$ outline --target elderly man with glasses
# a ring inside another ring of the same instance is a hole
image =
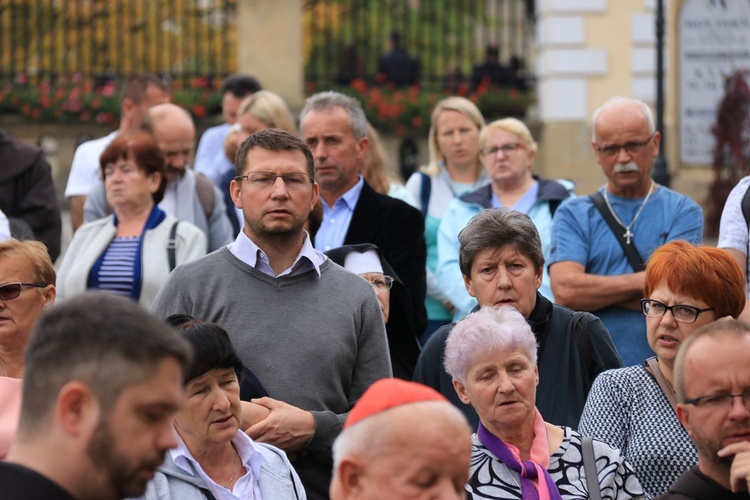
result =
[[[712,323],[702,328],[684,342],[677,356],[675,364],[675,387],[678,401],[677,416],[694,442],[698,451],[698,465],[682,474],[665,495],[658,498],[667,499],[750,499],[748,492],[750,484],[750,325],[734,320],[726,320]]]
[[[644,285],[644,263],[655,249],[668,241],[683,239],[695,244],[702,243],[703,217],[700,206],[689,198],[657,184],[651,178],[653,162],[658,153],[661,136],[655,129],[652,113],[646,104],[636,99],[613,97],[594,112],[592,148],[608,182],[593,195],[567,200],[561,204],[553,220],[549,266],[549,273],[555,301],[572,309],[592,312],[600,318],[610,333],[625,366],[636,365],[652,354],[646,339],[646,326],[639,302]]]

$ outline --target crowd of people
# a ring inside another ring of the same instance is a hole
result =
[[[576,194],[571,180],[540,178],[533,170],[538,145],[526,124],[512,117],[487,123],[475,103],[454,95],[435,104],[428,138],[429,162],[403,184],[392,178],[378,138],[357,100],[330,90],[311,95],[296,120],[282,98],[248,75],[229,75],[221,88],[224,123],[205,132],[198,143],[190,113],[170,102],[166,86],[153,75],[132,75],[121,87],[121,126],[110,135],[80,145],[75,155],[66,191],[75,235],[60,255],[60,216],[48,166],[39,150],[0,133],[0,161],[13,176],[0,179],[0,253],[0,461],[0,499],[178,498],[255,499],[455,498],[504,499],[750,498],[750,328],[747,324],[750,234],[746,203],[749,179],[742,179],[726,202],[718,248],[702,246],[703,215],[697,202],[651,180],[651,170],[661,142],[648,105],[635,99],[614,96],[592,114],[592,146],[607,183],[591,195]]]

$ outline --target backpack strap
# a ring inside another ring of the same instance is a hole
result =
[[[582,364],[587,369],[586,373],[589,377],[589,385],[594,381],[590,371],[594,363],[592,342],[587,327],[588,322],[584,323],[584,318],[587,313],[582,311],[574,311],[571,319],[572,325],[572,337],[578,351]]]
[[[426,217],[430,198],[431,194],[431,177],[423,172],[420,171],[421,179],[422,179],[420,191],[420,199],[421,209],[423,217]]]
[[[742,199],[741,204],[741,208],[748,230],[750,230],[750,186],[746,191]]]
[[[615,220],[612,214],[606,205],[603,196],[598,191],[588,196],[602,216],[620,245],[626,257],[634,272],[639,272],[645,270],[645,263],[642,257],[636,248],[634,244],[629,244],[625,241],[624,236],[621,232],[622,229]]]
[[[597,471],[592,438],[588,436],[582,436],[582,455],[584,471],[586,477],[586,481],[588,493],[588,498],[591,500],[601,500],[601,496],[600,487],[598,479],[598,471]]]
[[[195,173],[196,187],[196,191],[207,220],[209,220],[212,216],[215,203],[215,192],[213,183],[204,175],[200,173]]]
[[[170,272],[174,270],[176,266],[176,241],[177,227],[180,221],[176,221],[172,226],[170,230],[169,238],[167,244],[167,250],[169,266],[169,270]]]
[[[648,358],[645,362],[647,371],[651,374],[668,400],[671,406],[676,413],[677,400],[674,391],[664,376],[658,364],[656,356]]]

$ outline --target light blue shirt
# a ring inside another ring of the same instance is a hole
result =
[[[223,144],[224,140],[231,130],[232,126],[228,122],[206,130],[201,137],[196,153],[194,165],[195,172],[201,173],[207,176],[215,185],[219,185],[220,177],[227,171],[234,168],[234,165],[230,159],[225,156]]]
[[[539,188],[539,184],[535,181],[531,188],[529,188],[523,196],[512,206],[507,208],[526,214],[527,214],[536,201],[538,196]],[[497,195],[493,189],[491,199],[492,207],[497,208],[504,208]]]
[[[228,245],[229,251],[235,256],[242,261],[261,272],[271,277],[294,276],[304,273],[314,268],[320,277],[320,266],[327,258],[324,254],[312,247],[309,236],[305,231],[305,238],[301,249],[293,265],[278,275],[275,275],[270,265],[270,261],[264,251],[257,246],[245,233],[241,230],[235,241]]]
[[[0,241],[6,241],[11,238],[11,234],[9,225],[9,221],[6,215],[0,210]]]
[[[325,251],[342,246],[344,242],[354,211],[364,183],[363,178],[359,175],[359,181],[349,190],[334,203],[333,207],[329,207],[326,202],[321,199],[323,210],[323,220],[315,238],[315,248]]]
[[[262,456],[256,449],[251,439],[239,429],[232,441],[246,471],[235,483],[233,490],[228,489],[212,480],[205,472],[199,463],[191,454],[181,437],[175,432],[178,443],[177,447],[170,450],[171,457],[176,466],[183,470],[188,475],[201,478],[214,497],[218,500],[225,500],[248,499],[262,500],[259,482],[261,470]]]

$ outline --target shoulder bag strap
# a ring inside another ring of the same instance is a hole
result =
[[[601,500],[601,495],[593,446],[593,439],[588,436],[582,436],[582,454],[584,470],[586,477],[587,488],[589,500]]]
[[[653,377],[667,398],[674,411],[676,412],[676,407],[677,403],[674,391],[671,387],[661,371],[656,358],[654,355],[646,360],[646,368]]]
[[[572,336],[584,368],[584,373],[588,376],[589,390],[594,378],[590,375],[594,367],[594,363],[593,348],[589,332],[584,326],[583,321],[586,313],[581,311],[577,311],[573,313],[572,322]]]
[[[423,217],[426,217],[428,209],[429,202],[431,194],[431,180],[430,176],[420,171],[421,177],[420,199],[421,209]]]
[[[635,272],[639,272],[645,270],[645,264],[643,259],[633,244],[627,244],[622,233],[622,229],[616,221],[607,207],[601,193],[597,191],[589,196],[592,202],[610,228],[623,250],[628,261]]]
[[[177,227],[180,221],[176,221],[172,226],[170,230],[169,239],[167,243],[167,250],[169,266],[169,272],[173,271],[176,266],[176,241]]]
[[[742,199],[741,204],[741,208],[748,230],[750,230],[750,188],[747,189]]]

